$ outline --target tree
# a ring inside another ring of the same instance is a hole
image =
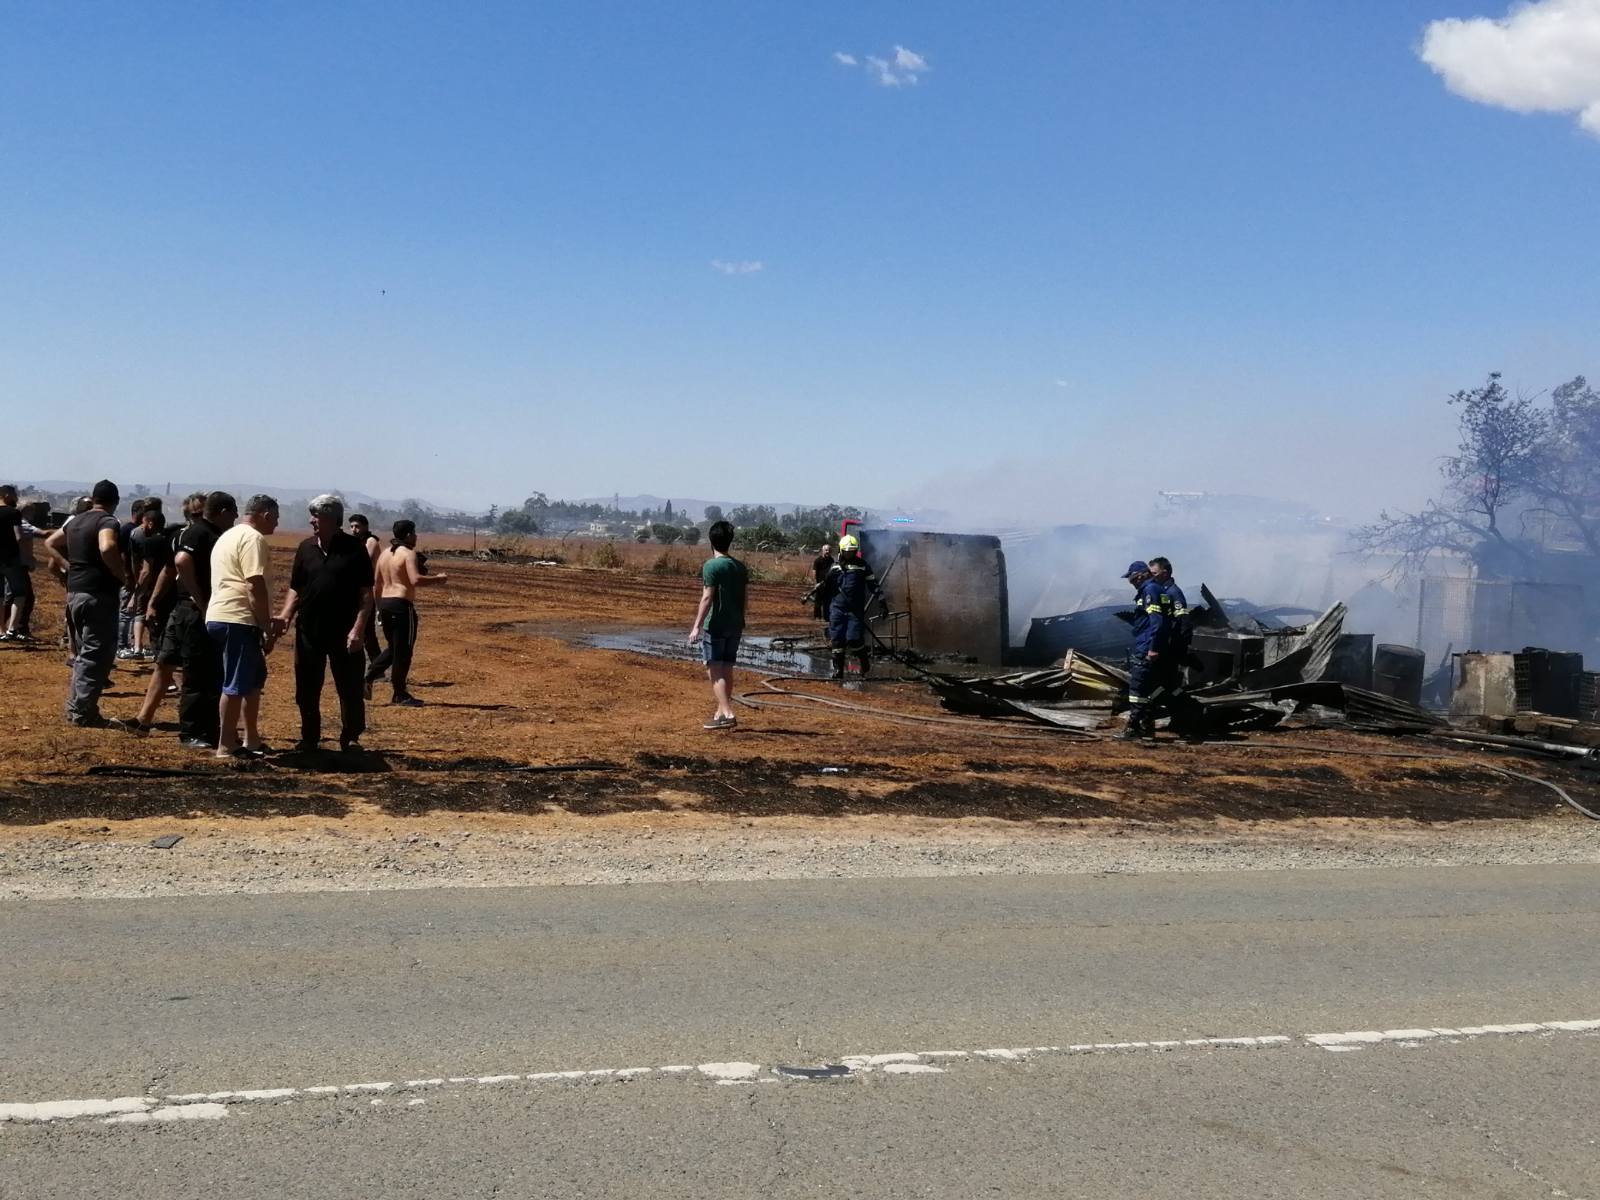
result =
[[[712,504],[705,505],[704,515],[704,519],[708,524],[717,522],[724,519],[723,511],[720,505]]]
[[[1470,558],[1486,576],[1513,574],[1531,569],[1537,546],[1527,535],[1525,518],[1550,486],[1538,480],[1558,449],[1551,444],[1552,416],[1528,398],[1511,399],[1495,371],[1479,389],[1457,391],[1448,401],[1459,408],[1457,452],[1442,461],[1442,495],[1415,514],[1380,514],[1378,521],[1355,532],[1356,544],[1367,553],[1396,553],[1401,571],[1419,570],[1436,552],[1451,552]]]
[[[667,522],[672,522],[674,517],[674,512],[672,502],[668,498],[663,513],[663,519]]]
[[[753,527],[763,525],[770,525],[777,529],[779,519],[775,509],[768,505],[741,505],[734,508],[728,518],[738,527]]]
[[[538,521],[528,512],[523,509],[508,509],[500,514],[496,523],[496,528],[503,533],[529,535],[538,533],[540,529]]]
[[[736,543],[745,549],[782,550],[789,546],[789,538],[774,522],[766,522],[750,527],[741,526],[736,533]]]
[[[1590,556],[1600,557],[1600,396],[1581,375],[1552,389],[1547,433],[1541,453],[1527,484],[1539,503],[1533,513],[1552,518],[1562,530],[1576,537]]]
[[[681,529],[681,540],[686,545],[695,545],[699,543],[702,535],[700,528],[694,524]]]
[[[649,527],[651,533],[659,543],[669,545],[679,540],[683,533],[682,529],[678,526],[662,522],[653,524]]]

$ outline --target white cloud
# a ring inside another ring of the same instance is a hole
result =
[[[710,264],[713,269],[727,276],[737,276],[753,274],[762,271],[764,267],[764,262],[756,260],[740,260],[732,261],[728,260],[714,259]]]
[[[861,66],[880,86],[897,87],[916,84],[922,74],[931,69],[923,55],[897,44],[893,48],[892,57],[866,55],[859,59],[853,54],[837,51],[832,55],[838,63],[848,66]]]
[[[895,50],[894,65],[901,70],[915,74],[926,71],[928,67],[926,60],[921,55],[897,44]]]
[[[1538,112],[1578,113],[1579,124],[1590,133],[1600,137],[1600,0],[1535,0],[1512,7],[1503,18],[1450,18],[1432,22],[1426,27],[1419,55],[1452,92],[1471,100],[1523,113]]]

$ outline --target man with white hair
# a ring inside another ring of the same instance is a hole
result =
[[[284,604],[273,624],[282,631],[295,624],[296,701],[301,714],[301,734],[297,750],[317,750],[321,736],[320,697],[327,671],[331,670],[341,709],[341,749],[360,751],[359,740],[365,729],[364,692],[364,639],[373,615],[373,564],[362,541],[343,530],[344,504],[339,496],[327,494],[312,498],[308,506],[313,532],[297,550]]]

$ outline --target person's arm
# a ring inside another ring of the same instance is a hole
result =
[[[704,622],[710,610],[716,594],[715,586],[703,586],[702,593],[693,624],[689,633],[688,641],[692,644],[701,639]]]
[[[159,606],[174,585],[174,566],[170,562],[159,571],[152,587],[146,611],[146,620],[151,621],[158,620]]]
[[[117,528],[113,527],[99,529],[97,540],[98,550],[107,569],[125,588],[131,586],[125,562],[120,550]]]
[[[416,553],[412,551],[404,557],[403,569],[409,584],[414,587],[443,583],[447,581],[448,575],[443,573],[435,575],[423,573]]]
[[[271,614],[270,600],[265,576],[253,575],[247,579],[248,597],[253,617],[258,628],[262,630],[266,639],[265,648],[269,653],[279,633]]]
[[[285,593],[282,605],[277,615],[272,618],[271,624],[275,634],[280,634],[286,630],[293,621],[298,610],[300,602],[300,595],[292,584]]]
[[[60,578],[64,580],[67,574],[68,564],[65,554],[66,540],[64,529],[55,529],[45,536],[42,544],[48,555],[48,568]]]
[[[1164,593],[1147,586],[1140,592],[1139,603],[1153,623],[1150,640],[1150,648],[1146,653],[1146,659],[1151,660],[1158,659],[1168,643],[1171,625]]]
[[[152,595],[160,570],[154,566],[148,554],[143,554],[141,558],[133,587],[136,601],[139,597]]]
[[[178,579],[202,613],[207,606],[209,599],[208,591],[200,586],[194,558],[191,552],[182,548],[174,557],[174,570]]]
[[[346,647],[349,652],[354,653],[363,648],[366,631],[370,622],[374,606],[373,589],[369,586],[364,586],[360,593],[360,604],[355,621],[347,637]]]

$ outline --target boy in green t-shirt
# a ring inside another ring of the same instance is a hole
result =
[[[715,554],[702,568],[702,595],[688,639],[690,644],[701,643],[717,711],[702,727],[709,730],[732,729],[737,723],[731,705],[731,680],[744,624],[748,571],[745,565],[728,554],[734,535],[734,527],[726,520],[713,523],[708,530],[708,538]]]

